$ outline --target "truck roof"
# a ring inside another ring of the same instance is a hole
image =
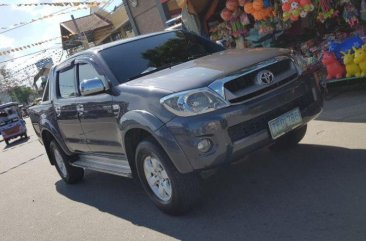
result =
[[[18,103],[16,102],[11,102],[7,103],[0,105],[0,109],[4,109],[8,107],[14,106],[18,106]]]
[[[177,32],[180,30],[173,30],[169,31],[165,31],[157,32],[149,34],[141,35],[134,37],[120,40],[93,47],[84,51],[79,52],[73,55],[69,58],[65,60],[61,63],[59,65],[63,63],[68,61],[71,58],[76,57],[83,54],[91,53],[95,53],[105,49],[107,49],[118,45],[127,43],[142,39],[146,38],[163,34],[173,32]]]

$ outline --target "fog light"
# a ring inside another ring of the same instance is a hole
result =
[[[210,140],[208,139],[202,139],[198,142],[197,147],[197,148],[200,152],[204,153],[208,152],[211,148],[212,144]]]

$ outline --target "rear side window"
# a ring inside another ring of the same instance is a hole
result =
[[[59,97],[64,98],[68,98],[75,97],[76,95],[75,89],[76,89],[75,81],[75,77],[74,68],[72,68],[58,73],[58,91]]]
[[[44,102],[49,101],[49,80],[47,80],[47,82],[45,86],[42,100]]]

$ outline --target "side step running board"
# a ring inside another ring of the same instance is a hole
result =
[[[107,173],[120,176],[132,178],[132,172],[129,164],[125,156],[103,155],[80,155],[78,160],[77,160],[70,165],[100,172]]]

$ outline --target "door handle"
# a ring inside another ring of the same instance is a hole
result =
[[[61,114],[61,107],[60,106],[56,106],[55,109],[55,111],[58,118]]]
[[[78,104],[80,105],[77,105],[76,109],[77,107],[77,111],[80,116],[84,114],[84,106],[82,104]]]

